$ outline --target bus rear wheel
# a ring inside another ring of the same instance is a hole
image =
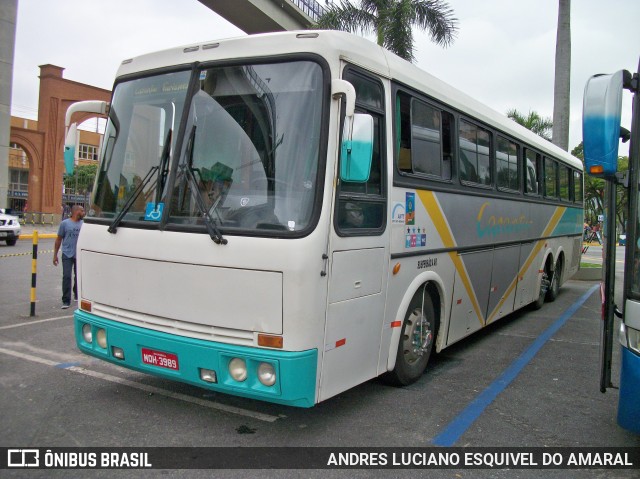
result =
[[[387,374],[386,378],[389,383],[399,386],[405,386],[413,383],[421,377],[425,370],[431,355],[435,339],[435,311],[432,298],[427,292],[421,289],[412,300],[403,323],[394,369]]]
[[[559,293],[560,284],[561,280],[561,275],[562,265],[560,261],[558,261],[555,266],[554,270],[551,274],[550,285],[548,290],[546,293],[546,301],[551,302],[555,301]]]
[[[537,310],[541,309],[544,304],[546,296],[551,284],[547,270],[546,266],[542,274],[538,298],[532,304],[531,302],[531,307],[533,310]]]

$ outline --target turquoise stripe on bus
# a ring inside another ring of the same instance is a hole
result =
[[[316,391],[317,349],[298,352],[283,351],[234,345],[179,336],[108,320],[77,309],[74,315],[76,344],[83,353],[141,372],[194,385],[202,388],[254,399],[298,407],[312,407],[315,403]],[[142,348],[177,355],[179,370],[174,370],[142,363]],[[269,387],[265,386],[257,379],[257,368],[260,362],[267,362],[275,366],[277,377],[276,385]],[[233,381],[228,372],[228,363],[235,357],[245,359],[248,369],[248,378],[242,382]],[[216,371],[218,383],[209,383],[200,379],[200,368]],[[96,341],[98,328],[107,332],[107,348],[101,348]],[[85,341],[82,329],[87,323],[92,328],[93,338],[92,344]],[[124,360],[116,359],[112,353],[112,345],[124,350]]]
[[[584,212],[582,208],[574,207],[567,207],[562,216],[558,224],[555,228],[552,233],[553,236],[559,236],[576,234],[580,234],[583,232],[584,216]]]

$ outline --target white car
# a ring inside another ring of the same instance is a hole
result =
[[[0,241],[6,241],[7,246],[14,246],[18,239],[21,232],[21,229],[18,217],[6,214],[5,214],[3,210],[0,210]]]

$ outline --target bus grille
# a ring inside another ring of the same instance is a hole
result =
[[[186,337],[239,345],[254,346],[254,333],[250,331],[216,327],[192,322],[139,313],[134,311],[117,308],[98,303],[92,303],[92,313],[104,318],[134,326]]]

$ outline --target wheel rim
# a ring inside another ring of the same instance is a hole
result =
[[[403,339],[403,350],[406,363],[413,364],[420,360],[428,354],[431,348],[433,337],[433,333],[430,322],[425,317],[420,309],[416,308],[412,312],[407,319]]]

